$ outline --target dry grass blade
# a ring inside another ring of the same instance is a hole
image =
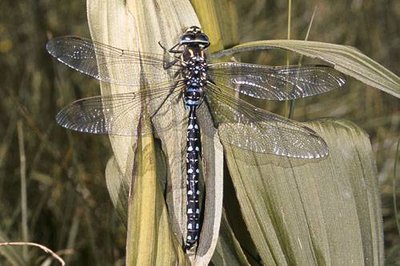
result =
[[[23,250],[14,248],[10,245],[6,245],[5,243],[10,243],[9,241],[3,232],[0,232],[0,252],[7,260],[11,265],[26,265],[27,262],[23,259],[22,252],[22,251]]]
[[[393,178],[393,205],[395,216],[395,217],[399,217],[398,212],[397,205],[396,181],[397,173],[398,160],[395,160],[393,172],[394,173]],[[396,158],[400,158],[400,138],[397,143],[396,154]],[[397,218],[396,221],[397,232],[400,237],[400,218]]]
[[[45,252],[49,254],[62,265],[64,266],[65,264],[64,260],[54,252],[50,249],[42,245],[36,243],[28,242],[3,242],[5,243],[0,243],[0,247],[9,246],[20,246],[24,247],[31,246],[37,247],[41,249]],[[20,265],[25,265],[25,263],[21,264],[17,264]]]
[[[28,229],[27,218],[28,214],[27,201],[27,182],[26,165],[26,161],[25,148],[24,139],[23,126],[21,121],[18,121],[17,124],[18,140],[20,155],[20,170],[21,192],[21,217],[22,233],[22,237],[23,241],[28,241],[29,236],[28,235]],[[23,256],[25,260],[29,260],[27,247],[23,245]]]
[[[368,137],[361,129],[348,122],[325,120],[306,124],[315,131],[328,143],[330,153],[327,159],[316,162],[306,160],[301,162],[283,157],[279,165],[261,163],[255,154],[253,162],[249,166],[250,154],[245,162],[237,160],[239,151],[226,146],[228,166],[246,224],[263,263],[270,265],[294,264],[303,265],[346,265],[350,261],[355,265],[381,265],[383,261],[383,245],[381,212],[375,162]],[[262,157],[264,163],[267,156]]]
[[[217,57],[229,55],[241,52],[275,48],[285,49],[313,58],[318,58],[332,64],[335,68],[343,73],[352,77],[368,85],[375,87],[400,99],[400,78],[392,72],[359,51],[353,47],[321,42],[294,40],[267,40],[265,41],[257,41],[241,44],[231,49],[225,50],[218,53]]]
[[[398,161],[400,160],[396,159],[394,163],[393,171],[392,190],[393,209],[395,220],[397,232],[397,237],[399,237],[400,235],[400,218],[398,210],[397,197],[397,186],[396,182],[398,175],[397,176],[398,168]],[[385,261],[386,265],[399,265],[400,257],[400,245],[398,242],[397,244],[393,246],[386,252],[386,256]],[[400,138],[397,142],[396,150],[396,154],[395,158],[400,158]]]

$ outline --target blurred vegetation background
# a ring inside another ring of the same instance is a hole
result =
[[[0,219],[0,242],[25,240],[40,243],[63,255],[66,261],[74,265],[117,265],[124,261],[125,241],[125,229],[114,211],[105,185],[104,174],[105,165],[111,153],[107,137],[87,135],[67,131],[57,125],[54,117],[61,108],[76,99],[99,94],[97,82],[70,69],[53,60],[45,49],[45,44],[50,37],[70,34],[90,37],[86,20],[86,4],[84,0],[59,1],[43,0],[18,2],[6,0],[0,2]],[[351,120],[368,132],[376,155],[382,199],[387,263],[391,264],[400,248],[399,235],[396,228],[394,209],[392,200],[393,178],[400,182],[398,171],[395,175],[396,148],[400,130],[400,100],[349,78],[345,89],[296,102],[295,119],[300,121],[322,117],[333,117]],[[291,39],[304,39],[315,9],[315,15],[308,39],[353,46],[399,75],[400,69],[400,0],[347,0],[341,1],[313,0],[304,2],[292,2]],[[249,0],[236,1],[240,20],[238,26],[241,42],[265,39],[287,39],[287,1]],[[17,248],[17,252],[32,257],[32,264],[42,261],[47,255],[35,248]],[[270,51],[257,56],[257,62],[285,64],[285,60]],[[21,176],[26,178],[26,190],[21,189]],[[6,264],[4,257],[0,257],[0,265]],[[27,200],[27,207],[23,207],[24,196]],[[397,188],[397,200],[400,194]]]

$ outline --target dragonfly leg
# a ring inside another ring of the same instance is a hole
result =
[[[181,49],[181,44],[179,43],[175,44],[174,46],[167,50],[167,49],[163,47],[163,49],[169,53],[178,54],[182,54],[183,52],[182,48],[181,50],[180,47]]]
[[[169,53],[169,49],[168,49],[163,45],[162,44],[160,40],[158,43],[161,48],[163,49],[164,53]],[[177,44],[175,45],[170,49],[173,49],[179,45]]]
[[[165,46],[164,47],[160,41],[158,43],[161,48],[163,49],[164,53],[169,54],[167,53],[178,54],[182,54],[183,52],[183,51],[181,48],[180,50],[181,46],[179,43],[175,44],[172,48],[168,49]]]
[[[158,43],[161,48],[163,49],[164,53],[165,61],[164,59],[163,67],[165,70],[170,68],[176,64],[176,63],[180,61],[180,58],[178,57],[173,57],[175,58],[171,61],[169,61],[165,58],[172,53],[173,54],[181,53],[184,52],[177,49],[175,48],[180,46],[179,45],[179,44],[174,45],[171,49],[168,49],[163,46],[160,41]]]
[[[175,59],[169,62],[164,61],[163,66],[164,69],[166,70],[170,68],[176,64],[179,60],[179,58],[175,58]]]

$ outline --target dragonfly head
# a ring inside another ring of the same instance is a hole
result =
[[[181,45],[189,45],[187,46],[199,45],[202,49],[207,48],[210,44],[208,37],[206,34],[202,32],[200,28],[196,26],[190,26],[181,37],[179,43]]]

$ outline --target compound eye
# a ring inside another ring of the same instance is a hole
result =
[[[196,42],[203,46],[204,47],[208,47],[210,44],[208,37],[204,34],[201,34],[196,37]]]
[[[185,43],[188,42],[193,41],[194,39],[194,35],[192,34],[184,34],[181,38],[181,42]]]

